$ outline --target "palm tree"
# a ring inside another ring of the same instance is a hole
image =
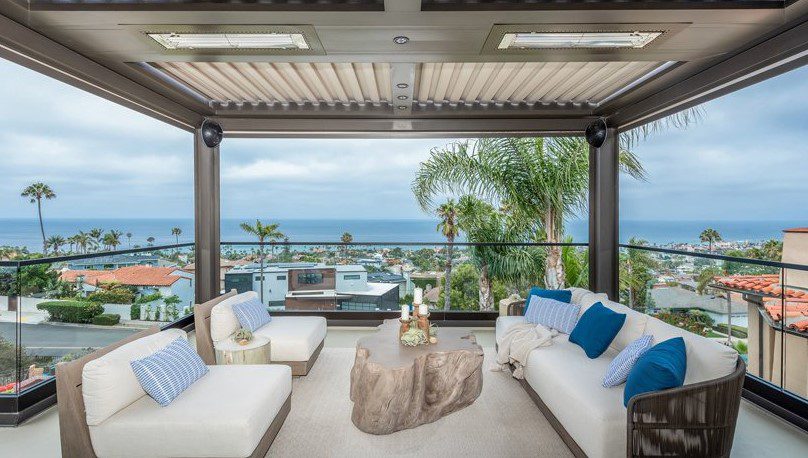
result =
[[[60,235],[54,235],[49,237],[46,241],[46,247],[49,247],[53,249],[54,254],[58,255],[60,250],[61,246],[65,245],[66,241],[65,238]]]
[[[588,196],[589,174],[589,145],[581,138],[489,138],[452,144],[444,148],[432,150],[430,158],[422,163],[411,188],[424,212],[432,207],[432,198],[447,194],[471,194],[508,209],[516,219],[527,224],[527,232],[532,239],[551,243],[560,243],[564,236],[564,220],[586,208]],[[547,250],[544,284],[549,288],[562,288],[565,280],[560,246],[550,246]],[[645,179],[645,171],[636,156],[629,151],[620,150],[620,169],[636,179]]]
[[[92,239],[91,243],[94,249],[96,249],[102,245],[102,241],[104,234],[103,228],[94,228],[87,232]]]
[[[627,295],[624,299],[630,308],[644,308],[646,304],[646,297],[649,282],[654,278],[652,273],[654,269],[658,267],[658,262],[648,251],[634,248],[630,248],[620,255],[620,261],[619,280],[621,293]],[[642,246],[648,245],[646,241],[632,237],[627,244],[631,245]]]
[[[68,243],[69,247],[69,252],[73,253],[74,249],[74,245],[75,247],[77,244],[77,235],[75,235],[67,237],[66,242]]]
[[[148,245],[151,246],[153,246],[155,239],[153,236],[149,236],[146,240]]]
[[[444,284],[444,310],[450,310],[451,300],[450,301],[453,246],[455,238],[459,234],[459,229],[457,225],[457,207],[453,199],[450,199],[438,207],[436,212],[441,221],[436,228],[446,237],[448,244],[446,250],[446,258]]]
[[[264,252],[264,242],[267,240],[273,241],[285,237],[285,235],[278,230],[279,224],[263,224],[260,220],[256,220],[255,226],[245,222],[240,224],[241,229],[250,234],[254,235],[258,238],[259,244],[260,279],[260,299],[263,304],[264,301],[264,265],[265,261]]]
[[[343,257],[347,258],[348,248],[347,244],[349,244],[353,242],[353,235],[348,232],[344,232],[341,237],[340,239],[343,244],[345,244],[342,249],[343,251]]]
[[[36,203],[37,205],[38,216],[41,233],[43,244],[43,252],[47,252],[47,245],[42,214],[41,203],[42,199],[50,200],[56,198],[56,194],[48,185],[41,182],[37,182],[28,186],[22,191],[21,196],[29,198],[30,203]]]
[[[171,235],[175,236],[176,244],[179,244],[179,237],[182,233],[182,229],[178,227],[173,227],[171,230]]]
[[[125,235],[127,239],[128,247],[131,248],[131,239],[133,235],[131,232],[127,232]]]
[[[103,242],[104,246],[112,250],[116,250],[114,249],[122,243],[120,239],[123,234],[121,231],[111,230],[103,236]]]
[[[712,228],[707,228],[701,232],[699,238],[702,243],[708,243],[709,248],[709,252],[713,252],[713,245],[714,243],[722,240],[722,237],[718,231]]]
[[[79,233],[75,235],[75,242],[77,251],[84,253],[86,253],[89,245],[92,243],[92,239],[89,234],[79,230]]]

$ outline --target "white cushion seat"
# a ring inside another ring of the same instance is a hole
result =
[[[524,316],[501,316],[496,319],[495,335],[497,344],[500,344],[505,335],[511,327],[517,324],[521,324],[527,322]]]
[[[260,336],[267,337],[271,340],[270,344],[271,356],[271,361],[308,361],[327,334],[327,322],[324,317],[312,316],[291,316],[289,317],[273,317],[271,322],[256,330],[254,334]]]
[[[589,360],[581,347],[569,342],[567,335],[560,334],[550,346],[535,350],[530,354],[525,370],[525,379],[585,453],[591,458],[625,456],[627,411],[623,404],[623,385],[603,389],[601,382],[610,362],[618,353],[611,348],[598,358]]]
[[[90,425],[90,434],[94,450],[99,457],[114,456],[142,456],[157,457],[180,456],[217,457],[246,457],[252,453],[291,393],[291,369],[284,365],[233,365],[227,366],[209,366],[210,372],[182,393],[168,406],[162,407],[148,396],[143,396],[97,425]]]

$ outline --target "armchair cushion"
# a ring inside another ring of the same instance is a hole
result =
[[[242,328],[247,329],[252,332],[254,332],[261,327],[271,321],[271,317],[265,305],[261,303],[257,297],[252,297],[247,300],[239,303],[233,304],[232,309]]]
[[[683,385],[687,367],[685,343],[683,337],[677,337],[662,342],[654,346],[638,359],[628,376],[624,390],[624,405],[628,405],[629,400],[635,395],[647,392],[678,387]]]
[[[211,309],[210,324],[210,335],[213,342],[218,342],[227,339],[241,327],[240,323],[233,310],[233,305],[245,302],[252,299],[259,300],[257,292],[249,291],[228,298],[217,304]]]
[[[202,360],[185,338],[178,338],[164,348],[149,356],[131,362],[131,367],[144,390],[161,406],[166,406],[201,377],[208,373],[208,369]]]

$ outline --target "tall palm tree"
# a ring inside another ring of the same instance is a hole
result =
[[[125,235],[127,239],[128,247],[131,248],[131,239],[133,235],[131,232],[127,232]]]
[[[561,242],[564,235],[564,220],[585,209],[587,204],[589,179],[589,145],[581,138],[560,137],[556,138],[489,138],[452,144],[446,147],[432,150],[430,158],[422,163],[412,185],[412,189],[421,207],[426,211],[432,206],[432,201],[436,196],[448,194],[471,194],[508,209],[519,220],[527,224],[527,231],[531,239],[553,243]],[[544,284],[549,288],[562,288],[565,280],[560,246],[550,246],[547,250]],[[620,169],[636,179],[645,179],[645,171],[636,156],[629,151],[620,150]]]
[[[260,299],[263,304],[264,300],[264,267],[265,263],[264,250],[264,243],[268,240],[272,241],[283,238],[286,236],[278,230],[279,224],[274,223],[268,224],[263,224],[260,220],[256,220],[255,226],[245,222],[240,224],[241,229],[250,234],[254,235],[258,238],[259,244],[260,279]]]
[[[103,243],[105,247],[108,247],[108,249],[115,250],[117,246],[121,245],[121,236],[124,234],[120,231],[115,230],[111,230],[103,236]]]
[[[701,232],[699,238],[702,243],[708,243],[709,252],[713,252],[713,243],[723,240],[722,237],[718,231],[712,228],[707,228]]]
[[[149,236],[146,240],[148,245],[151,246],[153,246],[155,239],[153,236]]]
[[[102,228],[92,228],[88,233],[92,240],[91,245],[92,243],[93,249],[98,249],[98,247],[102,246],[102,240],[104,236],[104,232]]]
[[[30,203],[36,203],[37,205],[38,216],[43,245],[43,252],[47,252],[47,246],[41,207],[41,203],[42,199],[50,200],[56,198],[56,194],[48,185],[41,182],[37,182],[28,186],[22,191],[21,196],[29,198]]]
[[[348,257],[348,248],[347,244],[349,244],[353,242],[353,235],[348,232],[344,232],[339,240],[346,245],[342,247],[343,255],[344,259]]]
[[[58,255],[61,248],[66,242],[65,238],[60,235],[54,235],[49,237],[46,241],[46,247],[52,248],[54,254]]]
[[[446,237],[448,244],[446,250],[446,258],[444,284],[444,295],[445,299],[444,306],[444,310],[450,310],[451,300],[450,301],[453,246],[455,238],[459,234],[459,229],[457,225],[457,214],[458,210],[456,205],[454,199],[449,199],[438,207],[436,213],[441,220],[436,229]]]
[[[90,235],[80,230],[79,233],[75,235],[75,242],[77,251],[84,253],[86,253],[88,248],[92,242]]]
[[[179,244],[179,237],[182,233],[182,229],[178,227],[173,227],[171,230],[171,235],[175,236],[176,245],[177,244]]]

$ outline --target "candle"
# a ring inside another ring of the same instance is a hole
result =
[[[418,304],[418,305],[422,304],[423,300],[423,289],[419,287],[414,289],[413,304]]]
[[[409,320],[409,306],[407,305],[402,305],[401,310],[401,320],[405,321]]]
[[[422,315],[428,315],[428,305],[426,304],[420,304],[419,307],[419,314]]]

